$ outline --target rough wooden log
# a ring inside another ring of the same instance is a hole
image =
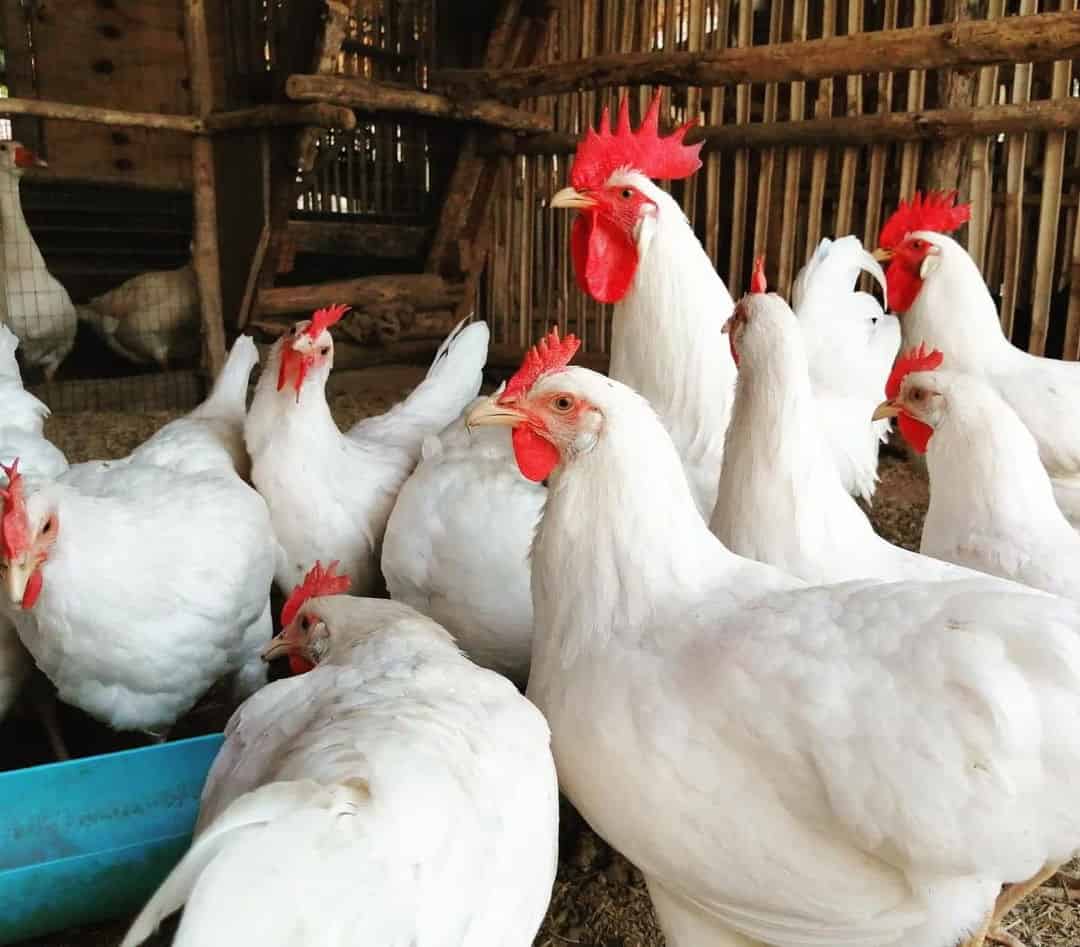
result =
[[[582,60],[509,69],[444,70],[433,75],[435,83],[468,98],[495,97],[505,102],[582,90],[641,84],[708,86],[746,82],[781,82],[814,80],[857,73],[1010,63],[1045,62],[1080,58],[1080,12],[1058,12],[990,20],[976,20],[772,45],[696,52],[611,54]]]
[[[77,105],[40,99],[20,98],[0,98],[0,115],[24,115],[120,127],[156,129],[193,134],[201,129],[202,123],[198,118],[186,115],[172,115],[138,112],[92,106]]]
[[[906,113],[898,113],[737,126],[708,126],[692,130],[687,136],[687,142],[705,141],[704,151],[727,151],[743,147],[760,148],[803,145],[870,144],[885,142],[947,139],[990,135],[1080,128],[1080,98],[1054,101],[1041,101],[1020,105],[1002,105],[953,110],[945,109]],[[519,139],[513,136],[498,135],[490,145],[492,150],[509,154],[570,154],[577,148],[578,136],[564,133],[552,133]]]
[[[203,123],[206,131],[213,133],[273,127],[302,126],[315,126],[321,128],[334,127],[352,131],[356,125],[356,117],[352,110],[344,107],[321,103],[297,104],[282,103],[259,106],[247,109],[212,113],[207,115]]]
[[[429,227],[398,224],[346,223],[334,221],[310,220],[291,220],[288,225],[288,239],[297,251],[332,255],[367,256],[388,259],[407,259],[417,256],[422,250],[429,236]]]
[[[316,40],[312,68],[314,74],[334,74],[348,27],[352,4],[341,0],[326,0],[322,29]],[[325,127],[318,123],[313,123],[299,132],[296,145],[297,167],[305,174],[313,169],[317,151],[317,142]],[[349,129],[355,128],[355,115],[352,124],[343,127]]]
[[[553,126],[551,118],[489,100],[459,101],[440,95],[357,77],[298,75],[289,76],[285,91],[293,100],[329,102],[369,112],[404,112],[432,117],[468,121],[521,132],[535,132],[550,131]]]
[[[199,291],[205,368],[210,379],[216,378],[224,366],[226,350],[213,140],[205,133],[195,136],[192,149],[192,179],[194,210],[193,263]],[[193,108],[197,116],[203,120],[213,111],[214,101],[213,76],[205,6],[203,0],[184,0],[185,36],[187,46]]]
[[[261,316],[299,313],[303,314],[327,305],[343,303],[362,310],[374,306],[389,306],[398,304],[416,309],[453,308],[462,297],[463,291],[461,284],[448,281],[434,274],[407,274],[403,275],[365,277],[306,286],[264,288],[257,295],[256,312]]]

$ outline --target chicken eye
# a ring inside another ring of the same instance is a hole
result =
[[[301,627],[304,631],[308,631],[310,628],[310,619],[305,615],[301,621]]]
[[[628,187],[621,190],[620,195],[623,199],[628,200],[632,198],[634,194],[634,190]]]
[[[923,400],[924,394],[923,390],[916,388],[911,392],[911,396],[912,400],[917,401]]]
[[[560,413],[568,413],[574,406],[574,400],[570,395],[557,395],[552,402],[553,408]]]
[[[320,355],[324,356],[328,355],[329,351],[330,351],[329,346],[324,346],[319,349]]]
[[[42,530],[42,534],[45,535],[51,532],[53,526],[53,522],[51,518],[46,521]]]
[[[912,245],[913,249],[917,250],[921,250],[925,245],[924,241],[920,239],[916,239],[912,241]]]

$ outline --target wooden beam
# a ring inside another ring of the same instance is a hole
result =
[[[434,83],[454,90],[454,94],[470,98],[493,97],[508,103],[539,96],[618,86],[654,85],[713,86],[746,82],[807,81],[858,73],[1013,63],[1037,63],[1080,58],[1080,12],[1070,11],[988,20],[970,20],[925,27],[890,30],[799,42],[695,52],[613,54],[575,61],[507,69],[444,70],[433,75]]]
[[[520,132],[551,131],[553,122],[545,116],[511,107],[495,101],[480,99],[466,102],[406,87],[361,78],[325,75],[291,75],[286,84],[286,91],[290,98],[297,100],[329,102],[369,112],[400,112],[479,123]]]
[[[168,115],[71,104],[31,98],[0,98],[0,115],[10,116],[23,115],[119,127],[156,129],[193,134],[200,130],[202,124],[198,118],[186,115]]]
[[[323,103],[298,104],[278,103],[231,111],[215,112],[206,116],[202,123],[206,131],[212,133],[237,131],[272,127],[311,126],[322,128],[332,127],[353,130],[356,125],[356,117],[352,109]]]
[[[455,306],[462,299],[463,289],[461,284],[448,281],[434,274],[407,274],[390,276],[373,276],[306,286],[264,288],[258,292],[255,309],[260,316],[307,313],[324,306],[343,303],[360,310],[370,307],[383,307],[399,305],[416,309],[435,309]]]
[[[290,220],[288,226],[288,239],[297,251],[332,255],[365,256],[388,259],[406,259],[415,257],[421,252],[429,236],[429,227],[398,224],[382,224],[313,220]]]
[[[200,308],[204,348],[204,364],[210,379],[216,379],[224,365],[226,353],[218,224],[217,198],[213,142],[208,134],[195,136],[192,149],[192,181],[194,205],[193,263],[200,296]],[[184,0],[185,34],[187,46],[193,108],[198,118],[205,119],[213,110],[213,76],[204,0]]]
[[[806,145],[857,144],[925,140],[939,140],[1011,133],[1062,130],[1080,128],[1080,99],[1039,101],[1021,105],[1001,105],[952,110],[947,109],[786,122],[700,127],[687,134],[687,142],[705,141],[703,151],[727,151],[745,147],[760,148]],[[522,139],[502,134],[491,143],[491,150],[506,154],[570,154],[576,149],[580,136],[564,133],[551,133]]]

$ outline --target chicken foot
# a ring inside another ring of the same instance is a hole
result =
[[[55,693],[47,692],[33,680],[27,688],[27,694],[31,705],[36,712],[45,731],[48,742],[53,753],[58,761],[64,761],[72,759],[62,735],[57,712],[57,699]]]
[[[1006,947],[1024,947],[1021,941],[1001,927],[1001,923],[1007,914],[1025,898],[1047,881],[1057,875],[1060,865],[1046,865],[1036,876],[1025,882],[1007,885],[999,895],[992,913],[978,933],[966,942],[962,947],[983,947],[986,942],[1002,944]]]

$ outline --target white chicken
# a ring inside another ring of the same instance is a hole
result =
[[[1011,344],[1003,333],[996,307],[979,270],[967,251],[947,234],[959,228],[970,216],[969,205],[955,205],[956,194],[929,193],[902,204],[882,228],[876,257],[891,261],[887,271],[890,308],[900,314],[905,350],[922,344],[948,354],[951,369],[981,378],[1013,409],[1034,437],[1063,512],[1074,526],[1080,526],[1080,425],[1075,424],[1075,410],[1080,401],[1080,364],[1033,356]]]
[[[58,476],[67,469],[67,461],[63,454],[44,437],[43,427],[50,410],[39,400],[24,390],[15,354],[19,339],[6,327],[0,324],[0,464],[9,469],[19,457],[21,471],[25,476],[50,478]],[[32,667],[31,658],[19,641],[14,624],[0,614],[0,720],[4,716],[15,700]],[[8,482],[6,474],[0,473],[0,490],[7,488]]]
[[[74,345],[77,327],[76,310],[65,288],[51,275],[23,214],[19,189],[21,176],[26,168],[45,165],[44,161],[16,141],[0,142],[0,242],[5,307],[1,321],[8,324],[21,341],[22,355],[27,365],[41,368],[47,380],[51,380]]]
[[[189,263],[175,269],[142,273],[77,307],[78,316],[95,329],[113,351],[136,364],[154,363],[163,370],[168,370],[170,361],[196,355],[199,338],[197,326],[201,304],[193,265]]]
[[[341,578],[316,567],[287,603],[282,616],[284,629],[267,650],[267,657],[288,653],[294,666],[314,669],[267,686],[235,712],[204,790],[195,843],[136,920],[121,947],[134,947],[148,938],[163,918],[184,907],[175,947],[206,947],[228,943],[289,947],[323,947],[328,944],[397,947],[529,947],[548,905],[556,868],[558,791],[547,726],[540,713],[503,678],[469,663],[443,628],[401,603],[342,596]]]
[[[901,429],[915,450],[926,454],[931,487],[930,503],[922,534],[921,551],[927,555],[1021,582],[1048,592],[1080,600],[1080,537],[1060,511],[1048,476],[1039,459],[1038,446],[1028,429],[995,391],[979,378],[940,368],[944,355],[936,351],[914,350],[899,361],[888,391],[889,399],[878,410],[879,417],[898,416]]]
[[[653,405],[679,450],[700,512],[706,520],[714,508],[725,434],[733,397],[736,370],[719,332],[735,304],[676,200],[651,181],[686,178],[700,168],[700,144],[687,146],[682,141],[692,122],[666,137],[660,137],[658,125],[661,93],[658,89],[638,130],[630,128],[628,98],[622,98],[616,131],[612,132],[606,107],[598,131],[590,129],[578,147],[570,172],[571,185],[551,197],[551,208],[576,208],[571,247],[577,282],[582,289],[601,303],[614,303],[609,375],[638,391]]]
[[[208,400],[192,414],[168,425],[124,460],[78,464],[54,479],[29,481],[14,475],[5,490],[1,526],[4,593],[0,602],[35,661],[56,687],[60,698],[118,729],[141,729],[160,735],[222,676],[235,672],[237,694],[244,697],[266,680],[259,652],[272,633],[269,599],[275,552],[266,504],[236,471],[234,453],[241,436],[248,376],[258,357],[250,337],[238,340]]]
[[[710,524],[712,531],[731,552],[774,566],[811,584],[826,584],[857,579],[902,580],[934,580],[975,576],[973,572],[894,546],[876,534],[866,516],[844,487],[832,461],[824,411],[830,403],[814,396],[800,322],[779,295],[767,293],[760,257],[751,284],[752,292],[740,300],[726,328],[739,368],[734,409],[727,436],[717,504]],[[867,427],[876,405],[866,409],[862,424]]]
[[[382,570],[391,597],[411,606],[444,626],[475,663],[506,675],[523,687],[527,681],[532,639],[532,610],[528,553],[547,489],[523,477],[515,463],[508,431],[494,429],[467,431],[463,416],[438,435],[424,440],[421,462],[402,487],[387,524],[382,553]]]
[[[1080,606],[999,580],[843,584],[811,588],[773,568],[731,554],[702,523],[675,449],[652,408],[629,388],[584,369],[564,367],[575,346],[555,339],[537,364],[524,366],[520,396],[493,398],[470,410],[468,424],[514,425],[516,456],[532,469],[548,466],[549,494],[533,548],[534,648],[528,695],[547,716],[561,787],[591,826],[642,870],[669,947],[715,945],[853,945],[947,947],[985,927],[1003,882],[1023,880],[1080,848],[1080,812],[1074,800],[1080,773]]]
[[[900,346],[901,332],[897,317],[887,313],[872,294],[853,290],[862,271],[871,274],[886,295],[885,273],[855,235],[849,235],[833,241],[823,239],[812,257],[797,275],[792,288],[792,307],[799,319],[820,428],[846,491],[869,502],[876,489],[879,444],[888,440],[890,427],[887,421],[869,421]]]
[[[285,593],[299,583],[315,561],[339,561],[357,591],[368,595],[378,589],[380,548],[388,518],[401,486],[417,464],[424,438],[445,428],[479,392],[490,334],[485,323],[459,324],[440,347],[425,379],[406,399],[381,416],[363,419],[343,435],[332,417],[324,390],[333,362],[333,342],[329,329],[349,308],[338,305],[317,311],[311,320],[302,321],[275,343],[258,383],[245,426],[245,440],[252,459],[252,482],[268,503],[281,551],[276,571],[278,587]]]

